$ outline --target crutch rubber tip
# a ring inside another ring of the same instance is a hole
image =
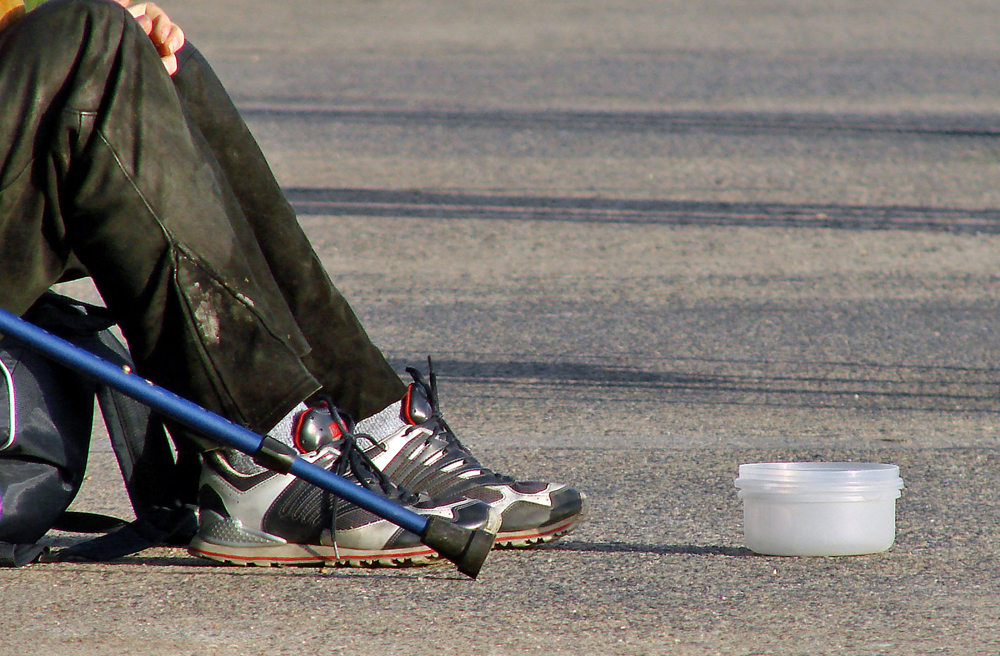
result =
[[[473,530],[455,524],[439,516],[430,516],[422,540],[424,544],[432,548],[442,556],[455,564],[459,571],[474,579],[476,578],[494,543],[495,535],[482,529]]]

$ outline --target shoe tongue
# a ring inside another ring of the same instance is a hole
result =
[[[400,416],[403,421],[412,425],[417,425],[422,424],[429,420],[433,415],[433,409],[422,387],[412,382],[408,387],[407,393],[402,401]]]

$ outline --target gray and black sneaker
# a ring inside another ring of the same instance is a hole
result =
[[[246,455],[227,449],[205,454],[200,491],[200,528],[189,549],[196,556],[239,565],[314,565],[405,566],[431,564],[441,559],[414,534],[290,474],[280,474],[262,468]],[[297,415],[289,442],[308,460],[402,504],[418,514],[442,516],[472,530],[482,529],[495,534],[500,525],[500,516],[486,504],[463,497],[437,498],[409,493],[392,484],[364,455],[340,414],[324,403]]]
[[[376,439],[364,433],[358,432],[359,444],[372,461],[396,485],[440,499],[460,496],[485,502],[501,514],[502,522],[494,544],[498,547],[527,547],[556,540],[574,529],[585,516],[587,504],[586,495],[564,484],[517,480],[484,467],[458,439],[439,412],[436,381],[432,368],[429,373],[429,384],[417,369],[407,368],[413,379],[400,405],[399,422],[393,418],[395,427],[389,436]]]

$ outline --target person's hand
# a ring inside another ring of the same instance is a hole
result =
[[[169,75],[173,75],[177,70],[177,62],[175,54],[184,45],[185,39],[184,34],[180,27],[173,23],[162,9],[152,2],[145,2],[134,4],[129,0],[113,0],[125,8],[135,17],[158,51],[162,62]]]

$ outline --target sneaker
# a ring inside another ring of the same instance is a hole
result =
[[[440,560],[440,556],[413,534],[376,515],[292,475],[273,472],[257,465],[249,456],[229,449],[206,453],[200,487],[200,530],[188,548],[193,555],[237,565],[310,565],[405,566],[430,564]],[[461,497],[442,500],[406,492],[390,482],[363,454],[338,411],[323,403],[297,415],[290,440],[303,459],[341,475],[408,507],[417,514],[442,516],[466,528],[496,533],[501,519],[487,504]]]
[[[403,425],[388,436],[377,440],[363,433],[358,433],[359,444],[377,467],[385,473],[394,484],[437,498],[460,496],[485,502],[500,514],[502,522],[494,544],[498,547],[527,547],[556,540],[574,529],[585,516],[587,504],[586,495],[564,484],[520,481],[485,468],[456,437],[438,410],[436,380],[432,368],[429,374],[429,385],[417,369],[407,368],[413,379],[401,403],[399,417]]]

